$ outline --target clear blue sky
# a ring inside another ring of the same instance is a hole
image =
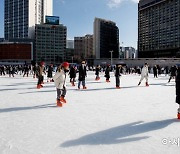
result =
[[[68,30],[68,39],[73,39],[75,35],[76,36],[81,36],[87,34],[92,34],[93,32],[93,22],[95,17],[98,17],[106,19],[111,20],[117,23],[118,28],[119,26],[120,34],[120,42],[124,42],[124,45],[129,46],[137,47],[138,25],[138,6],[137,1],[139,0],[54,0],[54,6],[53,10],[54,15],[56,15],[60,17],[60,22],[67,26]],[[4,22],[4,0],[0,0],[0,37],[4,37]]]

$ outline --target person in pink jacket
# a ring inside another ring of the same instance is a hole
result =
[[[69,63],[67,62],[63,62],[61,66],[59,66],[57,72],[53,77],[54,83],[56,87],[57,91],[57,105],[58,107],[62,107],[64,102],[65,104],[66,102],[65,98],[66,94],[66,80],[67,74],[69,71]]]

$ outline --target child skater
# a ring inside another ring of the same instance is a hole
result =
[[[68,62],[64,62],[63,64],[62,62],[62,65],[58,67],[58,69],[56,73],[53,77],[54,82],[57,89],[57,105],[58,107],[62,107],[63,105],[61,104],[66,103],[65,97],[66,95],[66,76],[68,75],[66,75],[69,71],[69,64]]]
[[[178,113],[177,117],[178,117],[179,120],[180,118],[180,65],[179,63],[178,67],[176,79],[176,103],[179,104]]]

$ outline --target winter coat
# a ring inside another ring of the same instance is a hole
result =
[[[177,72],[176,81],[176,103],[180,104],[180,67],[179,67]]]
[[[95,75],[99,75],[100,69],[99,67],[96,67],[96,70]]]
[[[76,78],[76,71],[74,67],[71,67],[70,71],[69,75],[70,73],[70,78],[73,79],[71,78]]]
[[[82,64],[79,68],[79,81],[81,81],[85,80],[85,78],[87,75],[86,70],[86,66],[83,68]]]
[[[142,69],[141,76],[144,77],[148,77],[148,75],[149,71],[147,66],[144,66]]]
[[[105,71],[105,76],[106,78],[110,78],[110,68],[108,66]]]
[[[37,69],[37,74],[38,76],[42,76],[44,71],[44,66],[38,66]]]
[[[48,73],[47,76],[48,78],[52,78],[52,75],[53,69],[50,65],[47,72]]]
[[[120,77],[122,75],[120,73],[121,71],[119,67],[116,67],[115,73],[115,77]]]
[[[177,68],[175,66],[171,67],[171,68],[170,72],[171,70],[171,75],[172,77],[176,76]]]
[[[57,89],[64,89],[66,86],[66,72],[65,74],[64,70],[59,71],[61,72],[58,71],[53,77],[54,83]]]

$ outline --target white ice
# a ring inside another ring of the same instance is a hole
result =
[[[100,81],[94,81],[95,77],[94,72],[89,72],[87,80],[87,90],[77,91],[77,82],[75,87],[71,87],[68,79],[67,87],[68,91],[66,96],[67,102],[62,108],[56,107],[56,90],[53,83],[45,83],[44,88],[36,90],[36,79],[18,76],[14,78],[4,77],[0,77],[0,154],[178,154],[180,151],[180,121],[176,119],[177,110],[178,106],[175,102],[175,80],[168,84],[168,78],[163,75],[156,79],[154,79],[151,74],[149,81],[150,87],[145,87],[145,80],[139,88],[137,85],[141,76],[135,75],[123,75],[121,78],[121,89],[115,89],[115,79],[112,73],[111,83],[106,83],[103,73]]]

